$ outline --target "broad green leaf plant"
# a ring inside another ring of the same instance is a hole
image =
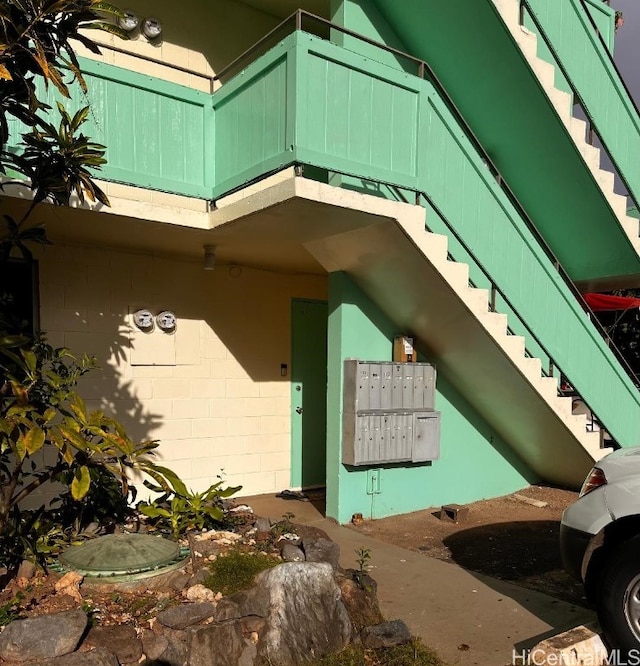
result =
[[[137,476],[150,478],[167,493],[182,483],[172,471],[155,463],[157,441],[133,442],[127,435],[122,425],[99,410],[89,412],[84,401],[74,389],[79,378],[96,367],[94,359],[87,356],[75,357],[66,349],[55,349],[41,340],[26,348],[19,336],[6,336],[0,340],[0,375],[4,380],[0,387],[0,536],[4,533],[12,515],[24,501],[46,482],[55,481],[68,485],[73,500],[80,501],[88,494],[92,481],[92,470],[109,473],[121,486],[124,497],[128,495],[130,479]]]
[[[211,528],[220,524],[223,520],[225,515],[222,505],[222,500],[232,496],[240,490],[242,486],[224,487],[222,478],[203,492],[193,492],[179,479],[175,477],[168,480],[171,486],[168,492],[162,487],[156,486],[145,481],[145,486],[156,492],[166,492],[153,502],[142,501],[137,505],[137,509],[150,519],[150,524],[160,531],[171,534],[174,539],[193,531]]]

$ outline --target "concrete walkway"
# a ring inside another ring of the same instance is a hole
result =
[[[451,665],[504,666],[524,664],[522,653],[546,637],[595,619],[592,612],[536,592],[485,576],[471,573],[452,563],[445,562],[373,539],[325,518],[312,503],[279,499],[269,495],[241,498],[259,515],[280,521],[285,513],[294,513],[292,521],[315,526],[325,531],[340,546],[342,567],[356,567],[355,551],[362,546],[371,551],[371,574],[378,583],[378,595],[382,612],[389,619],[403,619],[414,633]]]

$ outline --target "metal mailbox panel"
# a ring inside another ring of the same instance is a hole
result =
[[[435,367],[429,364],[421,363],[362,362],[354,359],[344,361],[343,430],[343,463],[350,465],[369,465],[388,462],[420,462],[437,459],[439,455],[440,416],[438,412],[428,411],[434,406],[435,394]]]

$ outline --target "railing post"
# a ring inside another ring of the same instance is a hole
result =
[[[298,31],[302,30],[302,12],[299,8],[296,12],[295,27],[296,31]]]
[[[525,11],[525,7],[524,0],[520,0],[519,5],[519,25],[522,26],[524,25]]]
[[[492,281],[490,291],[490,297],[489,308],[491,312],[495,312],[496,310],[496,287],[494,283]]]

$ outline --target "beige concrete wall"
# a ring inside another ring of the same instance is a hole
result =
[[[208,0],[204,3],[190,0],[180,3],[170,3],[163,0],[132,0],[121,8],[133,11],[141,20],[146,17],[154,17],[162,23],[163,28],[162,39],[153,44],[137,31],[132,34],[132,40],[125,41],[106,33],[91,31],[87,33],[90,38],[107,45],[114,45],[135,54],[160,60],[170,66],[164,67],[127,54],[115,52],[105,48],[99,60],[125,68],[209,92],[210,84],[208,79],[171,69],[170,65],[177,65],[211,77],[280,23],[280,18],[233,0]],[[78,44],[78,54],[92,58],[97,57]]]
[[[204,271],[200,263],[61,244],[44,250],[40,257],[41,324],[52,344],[69,347],[73,352],[95,354],[103,368],[82,380],[81,393],[93,408],[102,408],[123,422],[134,439],[160,439],[161,459],[197,491],[208,487],[222,470],[228,482],[243,485],[243,494],[273,492],[290,486],[290,379],[281,377],[281,364],[290,364],[290,302],[292,297],[326,299],[326,277],[286,275],[244,268],[216,267],[216,271]],[[157,330],[143,335],[132,326],[129,311],[146,307],[154,313],[166,309],[176,312],[179,324],[173,337]]]

